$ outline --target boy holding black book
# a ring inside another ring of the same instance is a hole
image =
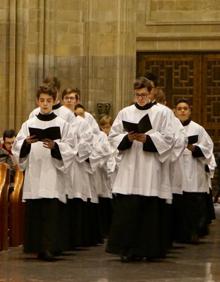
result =
[[[31,253],[37,253],[40,260],[52,261],[55,259],[54,254],[62,249],[60,237],[61,227],[60,210],[66,201],[66,194],[63,183],[63,173],[73,159],[73,148],[75,143],[72,130],[69,130],[69,124],[59,117],[55,115],[52,110],[56,97],[57,92],[56,88],[47,85],[43,85],[38,88],[37,95],[37,100],[40,110],[39,114],[24,122],[17,136],[12,150],[18,161],[20,167],[25,170],[25,177],[23,191],[23,199],[26,205],[25,226],[24,252]]]
[[[210,165],[213,157],[213,142],[204,128],[197,123],[191,120],[191,107],[189,101],[185,98],[177,100],[175,107],[175,115],[181,122],[184,127],[187,145],[183,153],[183,166],[182,191],[183,189],[182,217],[177,219],[179,228],[176,234],[176,240],[183,243],[198,243],[199,237],[205,235],[203,230],[207,230],[208,224],[208,217],[207,194],[209,194],[209,177],[206,171]]]
[[[112,191],[115,195],[115,200],[112,225],[107,245],[107,252],[119,254],[122,262],[126,262],[145,259],[151,259],[163,257],[166,255],[165,245],[163,244],[165,231],[163,228],[163,218],[162,211],[164,210],[165,200],[171,197],[170,186],[165,189],[161,189],[161,164],[165,162],[169,156],[174,140],[174,134],[172,124],[172,120],[166,109],[158,105],[155,100],[153,88],[151,81],[143,77],[139,77],[134,83],[135,104],[124,108],[119,112],[112,126],[109,136],[109,140],[114,149],[119,150],[121,158],[118,171],[113,186]]]

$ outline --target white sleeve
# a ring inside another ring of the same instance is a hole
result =
[[[77,145],[76,136],[73,131],[70,124],[64,121],[61,132],[61,140],[57,140],[55,141],[57,144],[59,148],[60,153],[62,158],[62,160],[59,160],[55,158],[53,159],[55,164],[56,168],[65,172],[75,159],[75,149]]]
[[[205,156],[201,158],[198,158],[198,160],[205,164],[209,165],[210,161],[211,163],[212,158],[214,145],[212,140],[208,133],[206,131],[202,126],[200,126],[200,130],[198,138],[198,142],[194,144],[195,146],[199,147],[203,154]]]
[[[93,141],[93,131],[91,127],[85,119],[78,117],[77,118],[75,123],[73,126],[77,136],[77,143],[76,150],[77,160],[78,162],[82,162],[88,159],[92,151]]]
[[[151,130],[148,134],[153,142],[156,148],[159,155],[159,159],[161,162],[165,162],[170,156],[171,150],[173,146],[174,140],[174,132],[172,124],[173,119],[173,115],[169,112],[166,110],[162,110],[162,111],[157,122],[158,124],[158,128],[157,126],[156,130]]]
[[[23,123],[21,128],[17,135],[14,143],[12,149],[13,156],[18,164],[21,170],[25,170],[28,164],[28,156],[30,155],[26,155],[24,158],[20,158],[20,154],[22,146],[26,138],[29,134],[27,123],[26,121],[25,123]]]
[[[102,167],[107,161],[111,156],[113,153],[113,149],[109,143],[107,135],[103,132],[100,131],[100,133],[95,135],[94,136],[93,148],[91,154],[89,158],[91,167],[93,171],[99,166],[100,167]]]
[[[181,123],[175,116],[173,121],[174,133],[174,140],[175,138],[174,144],[172,148],[171,155],[171,161],[173,162],[177,160],[182,154],[187,145],[184,126]]]
[[[34,117],[39,114],[40,110],[40,108],[38,107],[36,108],[29,114],[29,118],[27,119],[30,119]]]
[[[122,118],[123,113],[124,112],[120,111],[114,121],[110,131],[109,136],[108,138],[111,145],[114,149],[116,152],[119,145],[127,133],[128,132],[125,132],[123,127]]]

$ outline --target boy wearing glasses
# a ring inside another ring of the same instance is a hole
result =
[[[64,106],[69,109],[74,113],[75,113],[75,106],[78,104],[80,104],[80,90],[77,88],[67,88],[63,90],[62,95],[62,101]],[[89,112],[85,111],[84,112],[83,117],[88,123],[92,128],[94,134],[98,134],[100,130],[98,124],[93,116]]]
[[[151,81],[143,77],[139,77],[134,83],[135,104],[124,108],[118,114],[112,126],[109,136],[109,140],[113,147],[120,152],[121,160],[116,178],[114,182],[112,191],[115,195],[115,204],[114,208],[113,221],[107,245],[107,252],[119,254],[122,262],[127,262],[136,260],[160,258],[165,256],[166,252],[164,241],[165,232],[162,222],[163,221],[162,214],[166,200],[171,198],[170,186],[165,189],[161,189],[161,164],[166,161],[169,156],[174,140],[174,136],[172,126],[172,121],[165,108],[161,107],[156,103]]]

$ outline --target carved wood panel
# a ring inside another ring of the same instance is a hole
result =
[[[186,98],[190,100],[193,106],[192,119],[204,126],[211,136],[216,146],[217,151],[220,151],[220,145],[219,141],[220,131],[220,54],[196,53],[143,53],[141,52],[137,54],[137,76],[144,75],[148,72],[154,73],[159,78],[159,85],[164,89],[167,98],[168,106],[172,108],[177,100],[180,98]]]
[[[220,136],[220,54],[205,54],[202,59],[203,70],[202,73],[203,80],[202,81],[202,98],[204,107],[203,112],[203,119],[202,121],[205,127],[213,138],[220,152],[220,142],[219,144]]]

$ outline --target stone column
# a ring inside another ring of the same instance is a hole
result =
[[[1,109],[0,116],[1,123],[0,127],[1,131],[7,128],[13,128],[18,129],[26,114],[25,111],[27,78],[27,63],[26,59],[27,49],[27,41],[28,5],[28,0],[20,1],[8,1],[1,1],[1,6],[3,22],[1,25],[1,53],[0,57],[2,74],[1,77],[0,89],[1,93],[0,98]]]
[[[56,44],[56,1],[48,0],[50,1],[42,0],[37,1],[29,1],[29,41],[27,58],[28,70],[28,89],[26,105],[27,110],[28,114],[35,106],[35,100],[36,90],[39,85],[42,81],[45,76],[49,74],[53,75],[57,75],[55,56]]]
[[[131,0],[129,1],[124,1],[122,0],[118,2],[120,6],[118,7],[119,11],[118,34],[118,46],[117,63],[118,67],[116,91],[114,98],[113,107],[116,114],[123,106],[130,104],[133,99],[133,82],[135,78],[136,72],[136,1]]]
[[[111,113],[114,117],[120,109],[132,100],[132,85],[135,75],[136,48],[135,44],[136,40],[135,17],[136,12],[135,5],[135,1],[131,0],[126,1],[122,0],[105,1],[101,0],[84,1],[85,32],[84,51],[85,60],[83,67],[83,80],[87,82],[83,86],[83,91],[85,95],[85,104],[87,101],[87,106],[97,114],[97,103],[111,103]]]

